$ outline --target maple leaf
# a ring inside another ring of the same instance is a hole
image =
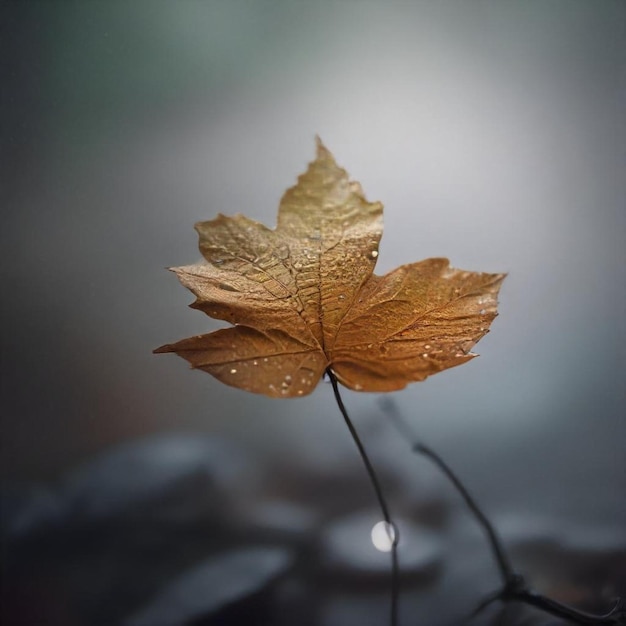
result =
[[[228,385],[274,397],[297,397],[312,392],[328,366],[342,384],[356,391],[392,391],[474,358],[469,349],[485,334],[496,315],[497,294],[505,275],[464,271],[450,267],[447,259],[433,258],[402,266],[384,276],[373,275],[382,231],[382,203],[366,201],[359,184],[351,180],[318,138],[316,158],[281,199],[277,227],[273,230],[240,214],[230,218],[220,214],[216,219],[195,224],[204,263],[173,268],[182,284],[193,292],[197,299],[190,306],[235,326],[162,346],[155,353],[174,352]]]

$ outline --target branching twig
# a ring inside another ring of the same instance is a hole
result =
[[[397,614],[399,583],[399,574],[397,548],[399,537],[398,529],[393,525],[387,504],[376,473],[354,426],[349,417],[339,391],[338,382],[332,370],[328,368],[326,373],[331,382],[336,402],[359,452],[375,491],[384,520],[392,530],[391,543],[391,559],[392,563],[391,582],[390,626],[397,626]]]
[[[610,612],[604,615],[594,615],[574,608],[537,593],[528,586],[522,576],[515,573],[506,552],[494,527],[460,480],[443,459],[429,447],[418,441],[406,422],[401,417],[395,404],[389,400],[384,400],[381,405],[396,427],[411,444],[414,452],[424,455],[442,471],[455,487],[485,533],[497,564],[503,583],[501,590],[490,595],[481,602],[468,618],[469,621],[475,617],[494,601],[518,601],[535,607],[545,612],[573,623],[585,626],[626,626],[626,601],[619,599]]]

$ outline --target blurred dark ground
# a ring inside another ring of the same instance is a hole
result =
[[[168,623],[340,625],[385,623],[388,598],[387,556],[373,553],[365,529],[377,517],[373,493],[326,384],[304,400],[276,401],[233,390],[200,373],[190,373],[182,360],[150,354],[155,346],[220,326],[185,306],[192,298],[164,268],[198,259],[193,222],[238,211],[273,226],[280,196],[313,157],[316,132],[371,198],[384,201],[386,224],[377,273],[420,258],[447,255],[458,268],[510,272],[501,295],[501,315],[478,348],[482,358],[394,394],[394,400],[420,434],[451,462],[498,524],[519,565],[543,591],[598,611],[626,589],[625,201],[626,5],[621,1],[269,2],[5,2],[0,6],[2,273],[2,623],[43,624],[145,624]],[[453,624],[498,582],[488,550],[448,487],[388,424],[373,395],[344,392],[346,403],[382,476],[393,510],[407,523],[402,624]],[[557,622],[515,609],[499,616],[494,608],[484,623],[545,624]]]

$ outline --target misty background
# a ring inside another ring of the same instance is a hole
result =
[[[626,175],[626,4],[618,1],[294,2],[196,2],[7,2],[2,5],[2,157],[0,175],[2,278],[2,483],[7,488],[52,483],[118,445],[156,434],[181,433],[224,438],[255,463],[259,490],[248,488],[246,498],[272,494],[316,508],[315,493],[303,494],[312,477],[328,477],[325,489],[341,489],[341,476],[354,472],[363,503],[376,501],[327,384],[301,400],[273,400],[230,388],[172,356],[151,354],[156,346],[224,326],[185,306],[194,298],[164,268],[192,263],[199,258],[194,222],[239,212],[273,227],[280,197],[314,157],[314,137],[317,133],[370,199],[383,201],[385,225],[376,273],[431,256],[447,256],[454,266],[475,271],[508,272],[492,331],[474,348],[482,357],[393,394],[394,401],[421,437],[445,456],[495,518],[549,519],[553,530],[572,523],[597,540],[626,528],[626,327]],[[391,505],[419,498],[420,472],[429,472],[382,414],[377,395],[342,391],[347,407],[389,489]]]

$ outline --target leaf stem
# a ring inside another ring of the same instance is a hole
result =
[[[337,378],[329,367],[326,372],[332,386],[336,402],[361,457],[376,495],[384,520],[393,531],[391,550],[391,595],[390,618],[390,626],[397,626],[397,613],[399,589],[399,572],[397,548],[399,537],[399,533],[390,516],[389,509],[376,473],[363,444],[348,414],[340,394]]]
[[[473,619],[489,605],[496,600],[521,602],[573,623],[588,626],[626,626],[626,601],[619,599],[609,613],[602,615],[591,614],[574,608],[537,593],[527,585],[523,577],[515,572],[495,528],[458,477],[438,453],[418,440],[400,414],[395,404],[389,400],[382,400],[381,406],[399,432],[410,442],[413,451],[426,457],[447,477],[461,496],[486,535],[503,582],[501,589],[484,599],[467,619]]]

